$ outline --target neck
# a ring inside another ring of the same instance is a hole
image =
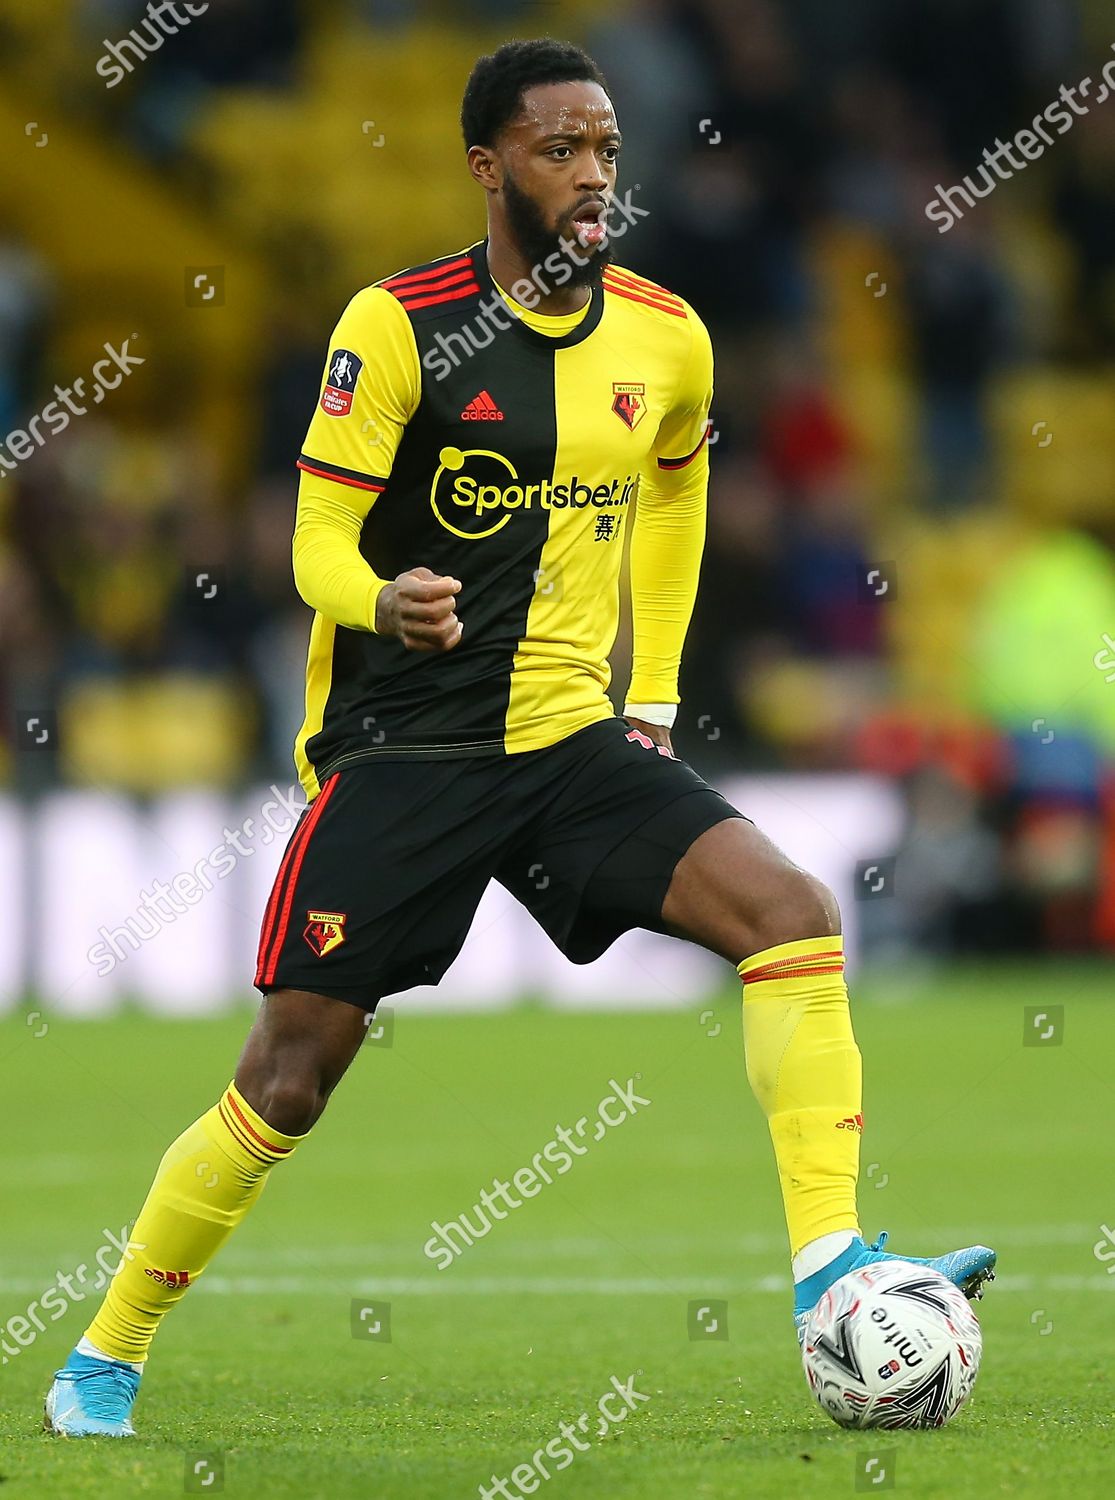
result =
[[[524,254],[510,241],[493,235],[490,230],[487,251],[487,262],[490,273],[495,281],[512,296],[514,284],[521,280],[532,281],[531,274],[534,267]],[[535,310],[549,316],[563,316],[582,310],[590,300],[591,294],[588,286],[567,286],[551,288],[545,293],[540,292]],[[536,288],[539,283],[531,281]]]

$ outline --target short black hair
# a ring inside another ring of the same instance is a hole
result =
[[[471,72],[462,101],[461,124],[466,150],[475,145],[492,146],[499,134],[519,113],[523,94],[526,89],[543,84],[587,81],[608,88],[600,69],[590,56],[576,45],[551,38],[509,41],[491,54],[479,57]]]

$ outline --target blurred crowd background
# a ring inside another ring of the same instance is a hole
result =
[[[585,44],[608,76],[626,139],[621,180],[648,214],[625,239],[618,259],[689,298],[710,326],[718,359],[708,553],[683,676],[677,748],[703,771],[881,772],[904,787],[909,820],[897,864],[905,902],[879,904],[876,939],[914,950],[1115,948],[1115,98],[1090,108],[1037,159],[940,233],[925,207],[1077,83],[1115,58],[1115,14],[1085,0],[593,0],[375,0],[221,0],[159,43],[134,0],[0,0],[0,436],[17,428],[125,339],[145,364],[0,480],[0,784],[31,796],[47,785],[95,785],[141,798],[180,785],[241,786],[258,777],[290,779],[309,620],[289,574],[296,455],[313,406],[330,328],[353,290],[406,265],[460,248],[484,234],[483,201],[467,178],[456,118],[471,61],[510,36],[561,35]],[[58,715],[48,754],[21,748],[18,717],[31,709]]]

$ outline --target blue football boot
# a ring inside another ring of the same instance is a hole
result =
[[[795,1284],[794,1319],[800,1345],[804,1337],[806,1319],[823,1294],[842,1277],[865,1266],[885,1261],[901,1261],[930,1268],[942,1275],[960,1289],[972,1301],[982,1297],[984,1284],[994,1279],[996,1252],[984,1246],[973,1246],[929,1258],[897,1255],[884,1250],[889,1235],[884,1230],[873,1245],[867,1245],[858,1235],[845,1250],[819,1271]]]
[[[129,1437],[135,1435],[130,1416],[141,1376],[127,1363],[89,1357],[74,1350],[56,1375],[45,1399],[44,1427],[55,1434],[68,1437],[96,1436]]]

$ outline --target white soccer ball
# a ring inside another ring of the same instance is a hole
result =
[[[972,1307],[961,1291],[936,1271],[904,1261],[881,1262],[852,1272],[837,1281],[822,1297],[807,1319],[802,1350],[803,1365],[811,1390],[822,1407],[840,1426],[856,1428],[936,1428],[948,1422],[968,1399],[978,1374],[983,1337]]]

